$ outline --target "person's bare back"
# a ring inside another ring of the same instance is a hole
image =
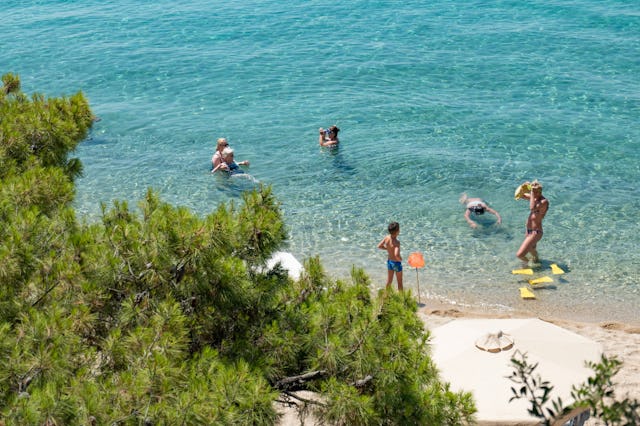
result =
[[[386,235],[379,245],[379,248],[387,250],[388,255],[388,259],[396,262],[402,260],[400,253],[400,242],[395,235]]]

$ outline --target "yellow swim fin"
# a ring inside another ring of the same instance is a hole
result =
[[[531,184],[527,182],[526,182],[518,186],[516,190],[515,191],[514,196],[515,200],[524,199],[524,194],[531,191]]]
[[[546,276],[538,278],[529,280],[528,279],[529,284],[534,285],[538,284],[547,283],[553,282],[553,279],[547,276]]]
[[[512,270],[512,274],[532,275],[533,275],[533,270],[529,268],[525,269],[520,269]]]
[[[553,274],[559,275],[560,274],[564,274],[565,272],[564,270],[560,268],[557,264],[551,264],[550,266]]]
[[[536,297],[535,295],[529,288],[525,287],[521,287],[520,289],[519,287],[520,293],[520,295],[522,299],[536,299]]]

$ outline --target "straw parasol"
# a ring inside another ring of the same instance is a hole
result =
[[[476,340],[475,345],[478,349],[493,353],[497,353],[499,352],[508,350],[512,348],[514,343],[512,338],[506,334],[501,331],[496,331],[498,332],[488,333]]]
[[[599,362],[602,351],[600,344],[553,324],[534,318],[524,319],[457,319],[432,330],[432,359],[440,370],[442,378],[451,384],[452,391],[466,390],[472,392],[478,409],[477,422],[502,422],[506,424],[538,424],[540,420],[528,414],[529,403],[523,399],[510,402],[512,382],[508,378],[513,370],[510,360],[516,350],[526,354],[530,363],[539,363],[535,373],[553,385],[552,400],[559,396],[566,405],[571,403],[571,387],[582,383],[594,373],[585,366],[585,361]]]

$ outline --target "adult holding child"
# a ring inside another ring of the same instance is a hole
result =
[[[525,238],[516,254],[518,258],[525,262],[529,261],[527,255],[531,255],[531,260],[535,262],[539,261],[537,249],[537,243],[542,239],[543,233],[542,222],[549,208],[549,202],[542,194],[542,186],[537,180],[531,183],[526,181],[516,190],[515,199],[529,199],[529,204],[530,212],[526,221],[525,232]]]
[[[224,170],[230,175],[240,174],[245,172],[238,166],[248,166],[250,162],[246,161],[234,162],[234,151],[231,147],[226,147],[222,152],[222,162],[217,166],[213,170],[214,173],[220,170]]]
[[[229,150],[232,156],[231,163],[234,163],[233,158],[234,151],[230,147],[228,142],[226,138],[218,138],[216,146],[216,150],[211,160],[212,164],[212,168],[211,172],[213,173],[219,170],[224,170],[229,171],[229,165],[225,160],[225,156],[224,151]],[[245,160],[235,164],[239,165],[244,165],[248,166],[250,162]]]
[[[326,129],[320,128],[319,131],[319,145],[325,147],[334,147],[338,146],[339,142],[338,133],[340,130],[335,124]]]

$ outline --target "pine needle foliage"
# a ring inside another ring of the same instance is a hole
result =
[[[571,396],[573,400],[572,405],[565,405],[559,397],[554,400],[551,396],[553,389],[551,383],[543,379],[536,373],[537,363],[529,363],[526,353],[521,353],[517,351],[511,360],[513,371],[508,378],[519,386],[511,388],[513,396],[510,400],[525,399],[529,401],[530,405],[528,412],[532,415],[541,419],[541,425],[564,424],[570,420],[565,418],[572,416],[571,410],[581,410],[588,407],[591,415],[599,420],[599,424],[628,426],[640,424],[640,401],[627,397],[619,398],[615,393],[615,384],[613,378],[620,370],[623,363],[619,359],[602,354],[599,363],[589,361],[584,364],[595,373],[579,386],[572,386]]]
[[[103,206],[99,223],[79,223],[73,210],[74,180],[82,169],[79,161],[68,157],[89,132],[94,119],[83,93],[55,99],[21,93],[19,77],[6,73],[0,93],[0,284],[0,424],[130,425],[183,424],[274,425],[280,419],[273,402],[294,397],[297,390],[317,391],[319,398],[311,408],[328,424],[345,425],[468,424],[475,410],[469,393],[453,393],[439,378],[427,345],[429,336],[416,314],[417,306],[410,293],[372,292],[368,276],[355,267],[347,281],[328,278],[318,258],[307,259],[302,277],[294,282],[280,265],[267,270],[265,261],[286,242],[286,232],[278,202],[268,186],[243,194],[240,202],[220,206],[203,218],[185,208],[168,205],[151,189],[134,209],[122,200]]]

